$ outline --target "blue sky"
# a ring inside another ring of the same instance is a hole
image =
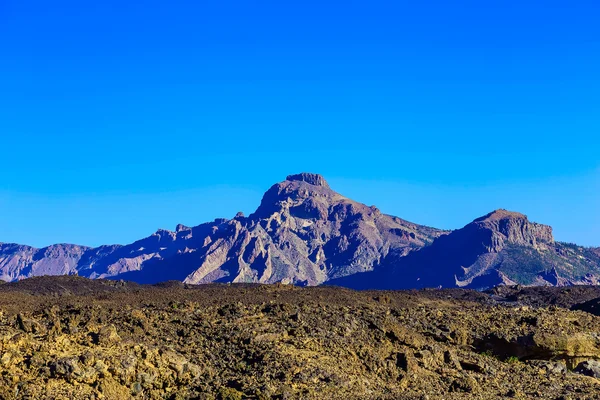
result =
[[[181,222],[188,225],[255,210],[265,189],[292,172],[307,171],[322,173],[339,192],[415,222],[446,228],[457,228],[497,207],[510,208],[554,227],[557,239],[600,246],[600,26],[598,1],[272,1],[145,1],[105,1],[101,2],[0,0],[0,241],[44,245],[63,241],[83,244],[126,243]]]

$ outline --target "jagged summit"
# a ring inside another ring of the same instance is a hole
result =
[[[326,214],[325,209],[338,200],[346,198],[331,189],[325,179],[320,174],[306,173],[301,173],[287,176],[286,180],[273,185],[263,196],[261,203],[257,210],[250,217],[251,219],[264,218],[282,211],[282,209],[294,206],[302,206],[294,209],[300,212],[304,207],[310,212],[316,212],[323,218]]]
[[[178,233],[184,231],[190,230],[190,227],[187,226],[182,224],[178,224],[176,227],[176,233]]]
[[[493,252],[499,252],[508,245],[512,245],[531,246],[538,249],[545,249],[548,244],[554,243],[552,228],[549,226],[529,221],[526,215],[516,212],[509,211],[504,209],[498,209],[480,218],[476,219],[462,230],[473,236],[480,237],[487,250]]]
[[[329,185],[323,176],[318,174],[304,172],[297,174],[289,175],[286,177],[286,181],[300,181],[308,183],[312,185],[324,187],[329,189]]]

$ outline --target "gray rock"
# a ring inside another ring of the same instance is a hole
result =
[[[532,360],[527,363],[538,368],[544,369],[549,374],[564,374],[568,372],[567,367],[565,363],[557,362],[542,360]]]
[[[589,360],[579,364],[574,370],[574,371],[583,375],[589,376],[597,378],[600,378],[600,361],[596,360]]]
[[[55,376],[61,376],[67,378],[78,377],[82,375],[83,371],[78,361],[77,357],[63,357],[49,364],[52,372]]]

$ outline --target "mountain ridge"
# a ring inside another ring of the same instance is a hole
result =
[[[178,280],[192,284],[219,282],[285,283],[311,286],[325,283],[359,288],[369,283],[378,288],[406,288],[430,286],[457,287],[472,287],[515,283],[556,285],[600,282],[600,250],[591,249],[555,242],[551,227],[529,221],[524,214],[500,209],[474,220],[461,229],[446,231],[417,224],[383,213],[376,207],[359,203],[333,191],[323,176],[307,172],[287,176],[286,180],[271,186],[265,193],[257,209],[247,217],[240,213],[231,219],[220,218],[192,227],[178,224],[174,231],[160,229],[151,235],[127,245],[105,245],[94,248],[69,244],[58,244],[39,249],[23,245],[0,243],[0,280],[11,281],[39,275],[62,275],[75,274],[91,278],[126,279],[141,283],[154,283],[167,280]],[[525,266],[520,273],[519,262]]]
[[[596,285],[600,283],[600,258],[594,249],[554,241],[551,226],[531,222],[524,214],[499,209],[475,220],[464,227],[453,231],[435,241],[431,245],[401,259],[396,260],[387,268],[383,268],[369,275],[346,277],[330,282],[330,284],[361,289],[375,288],[380,289],[401,289],[433,287],[464,287],[482,289],[494,286],[518,284],[562,286],[580,284],[591,284]]]

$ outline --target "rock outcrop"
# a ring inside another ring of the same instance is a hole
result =
[[[286,181],[300,181],[308,183],[315,186],[320,186],[329,189],[329,186],[324,177],[318,174],[310,173],[301,173],[287,176]]]
[[[495,211],[475,220],[463,229],[466,235],[476,235],[481,232],[481,239],[486,251],[492,253],[498,253],[508,246],[512,245],[532,247],[536,249],[545,250],[554,243],[552,227],[531,222],[522,214],[501,209]]]

